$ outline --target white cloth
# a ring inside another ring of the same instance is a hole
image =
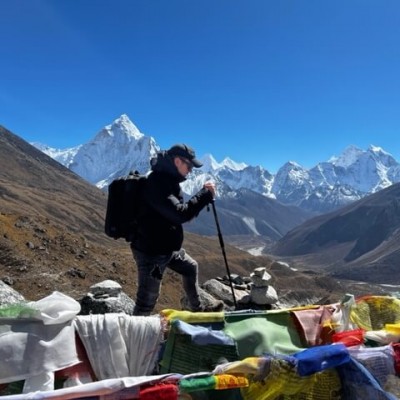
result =
[[[93,370],[99,380],[125,377],[130,376],[144,376],[153,373],[163,337],[162,326],[160,316],[131,316],[121,313],[111,313],[96,315],[78,316],[75,320],[75,327],[82,341]]]
[[[103,396],[108,399],[122,398],[118,394],[114,397],[112,394],[120,391],[126,388],[136,388],[137,395],[139,395],[140,385],[162,381],[162,379],[176,376],[171,374],[166,374],[164,375],[158,375],[142,377],[128,377],[116,379],[110,379],[97,382],[88,383],[78,386],[49,391],[39,392],[34,392],[25,394],[21,394],[1,396],[1,400],[55,400],[69,400],[88,397],[92,398],[96,396]],[[135,394],[134,389],[129,394]],[[129,398],[134,398],[130,396]]]
[[[54,383],[55,379],[54,372],[42,372],[41,374],[29,377],[25,380],[22,393],[29,393],[37,391],[45,391],[54,390]]]
[[[72,320],[80,312],[81,308],[80,304],[72,298],[64,294],[54,290],[52,294],[38,301],[27,303],[27,306],[36,310],[35,317],[43,322],[44,325],[61,324]]]
[[[382,330],[368,331],[364,332],[364,337],[367,339],[372,340],[378,343],[385,345],[393,343],[396,343],[400,341],[400,334],[391,332],[383,329]]]
[[[74,365],[80,362],[77,355],[75,341],[75,331],[71,321],[80,310],[80,305],[73,299],[55,291],[53,294],[44,299],[29,303],[29,307],[36,309],[35,317],[0,318],[0,383],[6,383],[21,380],[28,380],[32,378],[32,387],[38,390],[43,388],[37,386],[36,382],[47,382],[51,382],[48,373]]]
[[[357,329],[359,327],[351,321],[350,316],[352,308],[356,303],[354,295],[346,294],[339,304],[331,305],[335,308],[331,316],[331,322],[336,332],[343,332],[349,330]]]

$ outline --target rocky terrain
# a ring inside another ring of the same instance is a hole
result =
[[[87,293],[92,285],[108,279],[118,282],[126,293],[133,298],[136,290],[136,269],[127,243],[120,240],[116,241],[107,237],[103,232],[104,215],[106,206],[106,194],[4,128],[0,127],[0,279],[20,293],[28,300],[37,300],[57,290],[78,300]],[[349,290],[354,294],[376,291],[376,287],[363,287],[362,291],[346,282],[339,283],[323,274],[310,271],[297,271],[281,266],[268,257],[257,257],[226,244],[226,252],[231,272],[246,277],[257,267],[266,267],[273,278],[272,283],[281,298],[289,301],[293,299],[298,303],[306,303],[310,301],[335,302]],[[200,283],[227,273],[219,242],[217,237],[208,237],[187,233],[184,245],[190,254],[199,261],[200,269]],[[176,282],[180,278],[173,273],[167,273],[156,311],[166,308],[179,308],[182,294],[181,285]]]

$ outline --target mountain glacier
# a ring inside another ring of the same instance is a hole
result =
[[[371,145],[366,151],[350,145],[341,155],[319,163],[311,169],[306,169],[294,162],[287,162],[273,175],[261,166],[250,166],[243,163],[238,163],[228,158],[218,163],[210,153],[201,157],[203,167],[192,172],[182,186],[183,191],[189,196],[196,191],[208,180],[215,180],[218,184],[218,194],[221,198],[234,196],[235,192],[241,189],[248,189],[286,205],[296,206],[305,210],[320,213],[325,213],[364,197],[400,181],[400,164],[388,153],[378,147]],[[118,176],[127,175],[132,169],[144,173],[148,171],[150,159],[155,156],[160,149],[153,137],[144,135],[132,122],[127,115],[123,114],[113,122],[102,129],[87,143],[69,149],[54,149],[42,144],[32,143],[36,147],[99,188],[106,189],[110,182]]]

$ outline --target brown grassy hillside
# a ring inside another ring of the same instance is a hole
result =
[[[106,195],[102,192],[4,128],[0,127],[0,278],[30,300],[37,300],[57,290],[78,299],[89,291],[90,286],[106,279],[111,279],[120,283],[127,294],[133,298],[136,290],[136,270],[128,244],[122,240],[116,241],[107,237],[103,232],[103,224],[106,205]],[[278,295],[286,296],[296,292],[294,296],[301,296],[301,292],[313,293],[321,298],[336,300],[348,290],[329,279],[284,269],[270,268],[271,260],[265,257],[255,257],[226,244],[226,252],[231,272],[247,277],[256,267],[267,266],[274,278],[273,286],[278,290]],[[200,263],[200,284],[208,279],[227,274],[218,238],[211,238],[187,233],[184,245],[187,250]],[[156,311],[166,308],[179,308],[182,289],[175,274],[168,273],[163,282],[163,289]]]

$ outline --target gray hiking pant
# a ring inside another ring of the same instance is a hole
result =
[[[136,298],[136,304],[134,310],[134,315],[150,315],[154,308],[160,293],[162,279],[165,269],[169,268],[182,276],[183,288],[186,294],[189,305],[194,309],[200,307],[200,301],[198,283],[198,265],[196,261],[188,255],[184,249],[174,252],[169,255],[149,255],[132,248],[132,252],[138,269],[138,288]]]

